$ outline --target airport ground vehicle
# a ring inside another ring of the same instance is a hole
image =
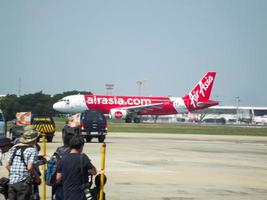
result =
[[[19,112],[17,113],[16,114],[16,120],[12,122],[12,124],[9,130],[10,138],[13,140],[21,136],[23,132],[23,129],[25,126],[32,125],[40,132],[45,133],[47,142],[52,142],[54,136],[55,130],[55,124],[53,119],[50,115],[44,114],[40,114],[28,112]]]
[[[0,137],[5,137],[6,133],[6,124],[4,116],[2,111],[0,108]]]
[[[73,134],[80,134],[85,138],[87,142],[91,142],[92,138],[97,138],[99,142],[104,142],[107,132],[107,122],[105,117],[103,113],[95,110],[86,110],[76,114],[68,118],[66,124],[63,128],[62,132],[63,136],[70,133]]]

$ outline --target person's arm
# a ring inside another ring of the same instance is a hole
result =
[[[62,165],[62,160],[61,159],[58,163],[57,167],[56,182],[57,183],[59,183],[63,181]]]
[[[56,182],[59,183],[63,180],[63,174],[59,172],[57,172],[56,177]]]
[[[8,171],[10,171],[11,163],[10,165],[11,160],[11,156],[12,157],[15,150],[15,148],[11,148],[8,153],[8,158],[6,166],[5,166]]]
[[[85,154],[83,154],[84,156],[85,161],[88,171],[89,174],[92,175],[96,175],[97,174],[97,170],[95,166],[91,163],[91,161],[87,155]]]
[[[27,156],[27,170],[33,174],[34,176],[34,163],[37,157],[37,152],[35,148],[31,147],[26,149],[27,153],[26,158]]]
[[[29,163],[28,165],[27,163],[27,170],[33,174],[34,173],[33,170],[34,172],[33,167],[33,163]]]
[[[34,177],[36,183],[41,183],[41,179],[36,168],[35,164],[37,159],[37,152],[36,148],[29,148],[31,149],[29,154],[28,155],[27,170],[31,173],[32,177]]]
[[[41,183],[41,179],[37,171],[37,169],[35,169],[35,167],[33,163],[29,163],[27,166],[27,169],[31,174],[34,178],[36,183],[39,183],[37,184]]]
[[[97,173],[97,171],[95,167],[93,166],[94,167],[88,170],[88,171],[90,175],[96,175]]]
[[[10,167],[11,167],[9,163],[7,163],[6,166],[5,166],[8,171],[10,171]]]

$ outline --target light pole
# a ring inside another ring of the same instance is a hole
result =
[[[236,112],[237,120],[239,123],[239,108],[240,98],[238,95],[236,98],[235,96],[236,102]]]
[[[105,84],[106,92],[107,95],[111,95],[112,93],[113,87],[114,89],[114,84]]]
[[[135,83],[137,83],[138,91],[138,96],[141,96],[141,88],[142,84],[147,80],[139,80]]]

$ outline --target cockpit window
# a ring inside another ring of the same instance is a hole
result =
[[[65,102],[67,104],[71,103],[69,101],[69,99],[63,99],[65,98],[61,99],[60,98],[59,102]]]

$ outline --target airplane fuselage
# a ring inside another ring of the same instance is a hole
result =
[[[216,73],[217,72],[208,72],[196,85],[188,94],[182,97],[141,96],[122,96],[100,95],[91,95],[87,94],[81,95],[73,95],[67,96],[57,102],[53,106],[54,109],[60,112],[71,113],[75,113],[80,112],[87,109],[92,110],[98,110],[105,114],[109,114],[110,118],[122,119],[126,119],[127,122],[130,122],[132,118],[137,118],[138,115],[166,115],[191,112],[195,110],[203,109],[208,107],[213,106],[218,104],[218,102],[209,99]]]
[[[87,109],[94,110],[100,110],[105,114],[109,114],[111,109],[122,108],[120,109],[142,106],[147,106],[157,104],[162,104],[161,106],[150,109],[143,110],[138,112],[138,115],[162,115],[175,114],[183,112],[187,112],[187,110],[183,100],[179,97],[162,97],[140,96],[119,96],[97,95],[72,95],[65,99],[63,98],[62,100],[54,104],[53,108],[61,112],[70,113],[75,113],[80,112]]]

